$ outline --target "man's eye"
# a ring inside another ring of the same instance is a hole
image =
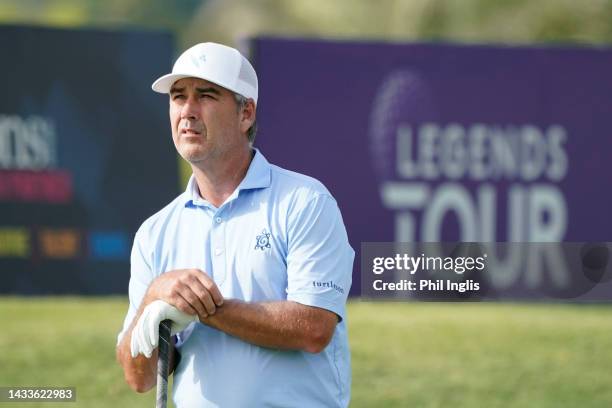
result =
[[[185,97],[185,96],[181,94],[176,94],[172,96],[172,100],[177,100],[186,98]]]
[[[199,95],[203,98],[217,99],[215,98],[214,97],[214,96],[210,94],[203,94]]]

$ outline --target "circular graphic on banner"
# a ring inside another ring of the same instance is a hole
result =
[[[430,87],[425,79],[416,72],[407,69],[392,72],[384,78],[376,93],[372,107],[369,124],[370,151],[373,167],[381,180],[388,180],[396,177],[396,149],[398,129],[403,126],[414,128],[416,124],[428,121],[433,121],[437,116],[434,99]]]

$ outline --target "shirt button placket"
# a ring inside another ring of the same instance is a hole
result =
[[[223,219],[219,214],[215,214],[213,218],[213,222],[211,234],[211,250],[212,254],[213,276],[218,286],[225,280],[226,275],[225,236],[225,223]]]

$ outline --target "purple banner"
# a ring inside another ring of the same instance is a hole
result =
[[[258,112],[259,133],[256,144],[273,163],[319,178],[338,199],[353,248],[359,250],[361,242],[388,241],[554,242],[559,241],[611,241],[612,221],[607,215],[612,203],[612,164],[609,158],[612,141],[607,135],[612,131],[612,75],[612,50],[601,49],[363,43],[259,39],[254,41],[254,56],[261,88]],[[359,276],[356,264],[353,290],[358,292]]]

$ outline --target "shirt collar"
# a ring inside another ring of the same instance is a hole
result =
[[[255,154],[249,166],[247,173],[244,178],[233,193],[228,200],[236,197],[240,191],[245,190],[263,188],[270,186],[271,180],[271,165],[258,149],[254,148]],[[209,202],[200,197],[199,190],[193,173],[188,182],[186,190],[183,194],[185,199],[185,205],[197,205],[210,206]]]
[[[249,168],[245,177],[239,185],[237,189],[238,191],[243,190],[263,188],[270,186],[271,180],[271,166],[270,164],[258,149],[254,148],[255,154],[250,164]]]

